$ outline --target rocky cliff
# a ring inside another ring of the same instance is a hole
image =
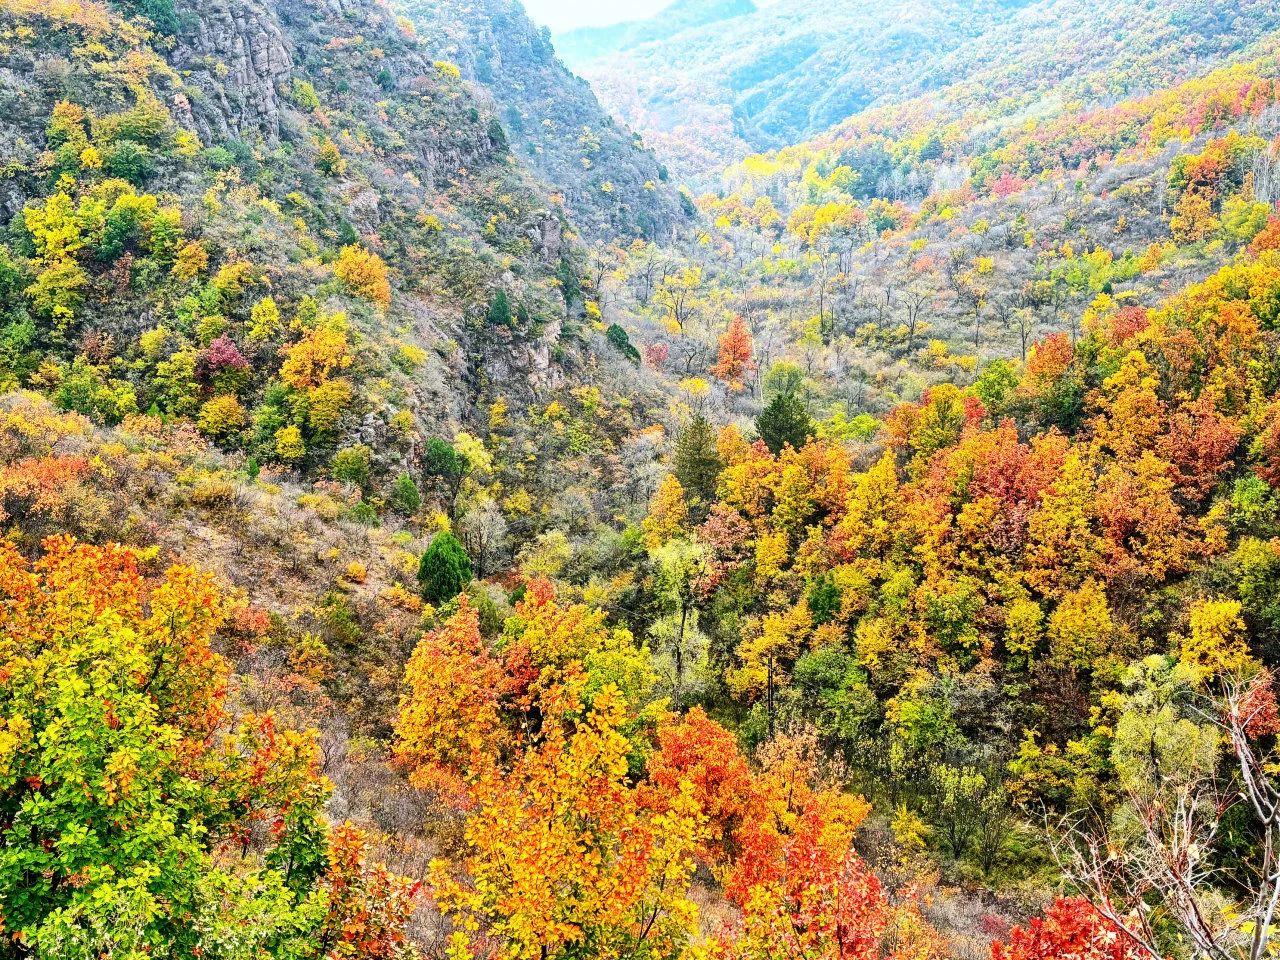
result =
[[[692,216],[692,209],[670,182],[666,169],[634,133],[618,125],[599,103],[589,85],[559,62],[547,31],[534,25],[516,0],[399,0],[399,6],[418,26],[433,54],[456,64],[464,76],[488,93],[516,154],[553,191],[561,194],[574,222],[593,239],[620,236],[668,240],[674,227]]]

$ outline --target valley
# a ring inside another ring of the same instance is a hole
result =
[[[943,3],[680,0],[653,17],[552,33],[511,0],[0,0],[0,958],[837,960],[1263,960],[1275,950],[1280,794],[1274,669],[1280,661],[1280,10],[1258,0],[947,0]]]

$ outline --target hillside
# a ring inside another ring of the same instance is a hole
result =
[[[632,237],[666,241],[691,215],[664,167],[637,137],[619,125],[601,108],[591,88],[558,61],[548,37],[527,18],[517,0],[405,0],[398,6],[418,27],[433,55],[458,64],[464,76],[487,92],[521,163],[538,175],[547,190],[560,196],[578,224],[594,237]]]
[[[898,99],[904,90],[915,88],[931,64],[1013,14],[1021,3],[958,1],[938,5],[899,0],[889,5],[868,2],[824,3],[813,0],[785,0],[750,13],[671,33],[662,27],[668,14],[660,14],[644,30],[655,38],[627,45],[603,60],[574,59],[572,39],[565,52],[568,63],[591,81],[611,109],[660,149],[668,163],[688,178],[749,152],[787,145],[822,131],[882,100]]]
[[[1280,700],[1280,13],[1262,0],[850,2],[678,0],[656,18],[568,35],[560,51],[594,80],[577,79],[515,0],[0,0],[0,863],[0,960],[1268,960],[1280,945]]]
[[[785,0],[748,15],[642,44],[599,62],[569,59],[600,91],[607,106],[648,139],[683,177],[699,180],[717,166],[751,153],[783,147],[820,135],[872,108],[904,104],[929,94],[933,110],[964,110],[982,99],[1015,116],[1033,117],[1074,100],[1099,104],[1185,80],[1236,56],[1276,28],[1274,8],[1249,2],[1218,11],[1193,2],[1154,5],[1127,0],[1098,7],[1074,0],[938,5],[825,4],[800,0]]]
[[[554,43],[558,54],[569,64],[579,70],[606,57],[650,43],[669,42],[681,32],[705,26],[754,12],[757,7],[749,0],[678,0],[648,20],[630,21],[603,28],[582,28],[554,36]]]

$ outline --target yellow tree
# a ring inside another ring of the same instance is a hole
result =
[[[686,895],[702,830],[696,802],[685,786],[675,802],[658,811],[643,808],[628,780],[629,742],[619,729],[626,721],[625,701],[615,687],[605,686],[588,706],[582,702],[583,682],[580,675],[544,698],[545,719],[541,743],[527,751],[510,770],[485,776],[476,787],[477,809],[465,831],[466,854],[459,874],[441,860],[432,865],[432,882],[439,905],[455,926],[448,955],[458,960],[480,955],[516,960],[544,960],[584,956],[596,958],[663,957],[679,953],[697,929],[697,909]]]
[[[463,594],[458,611],[442,627],[427,634],[419,643],[406,667],[405,680],[407,688],[396,722],[395,760],[407,770],[413,785],[437,792],[460,807],[467,804],[467,788],[495,765],[506,738],[499,711],[498,692],[502,679],[502,666],[489,652],[479,631],[479,614]]]

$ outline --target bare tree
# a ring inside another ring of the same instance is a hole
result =
[[[1155,760],[1159,750],[1154,732],[1151,739],[1152,775],[1146,787],[1129,786],[1116,813],[1075,815],[1065,821],[1054,850],[1069,881],[1088,895],[1101,915],[1117,925],[1154,960],[1161,960],[1169,954],[1169,933],[1184,941],[1180,952],[1195,960],[1266,960],[1278,936],[1274,926],[1280,899],[1280,784],[1276,778],[1277,751],[1259,747],[1258,724],[1266,722],[1274,733],[1275,707],[1268,673],[1251,680],[1226,682],[1221,696],[1194,703],[1189,711],[1227,744],[1221,761],[1189,771],[1162,770]],[[1248,863],[1217,850],[1226,813],[1240,806],[1249,820],[1256,853]]]

